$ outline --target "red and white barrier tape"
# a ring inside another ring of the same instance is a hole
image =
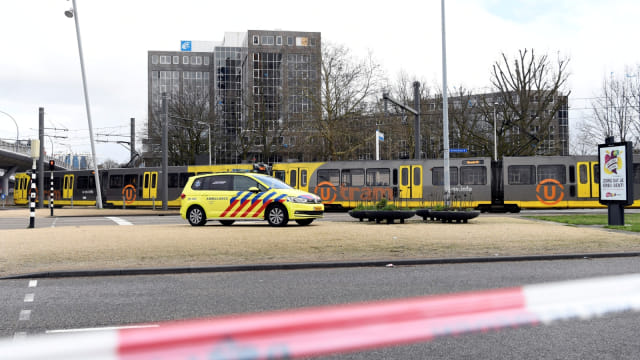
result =
[[[105,359],[148,360],[189,359],[287,359],[315,356],[425,341],[438,337],[574,318],[588,318],[608,313],[640,309],[640,274],[628,275],[544,284],[505,289],[338,306],[313,308],[160,324],[160,327],[105,331],[72,335],[64,334],[38,336],[21,340],[0,340],[0,358],[9,360],[54,359]]]

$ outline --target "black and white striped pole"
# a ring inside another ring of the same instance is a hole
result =
[[[55,161],[53,160],[49,160],[50,180],[50,199],[49,203],[50,209],[50,216],[54,216],[54,177]]]
[[[32,171],[32,175],[30,191],[30,220],[28,228],[35,228],[35,219],[36,197],[36,162],[39,158],[40,146],[40,141],[37,139],[31,139],[31,156],[33,160]]]

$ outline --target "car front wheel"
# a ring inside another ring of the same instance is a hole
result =
[[[267,211],[267,217],[268,223],[272,226],[285,226],[289,221],[287,210],[282,204],[277,204],[270,207]]]
[[[197,206],[190,207],[187,213],[187,217],[189,222],[192,226],[203,226],[206,222],[206,216],[204,211],[201,207]]]

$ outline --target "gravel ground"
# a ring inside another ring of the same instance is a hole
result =
[[[640,235],[603,229],[598,227],[576,227],[515,217],[487,216],[481,215],[465,224],[446,224],[413,220],[407,223],[391,225],[352,221],[318,221],[309,226],[299,226],[293,223],[283,228],[272,228],[266,223],[246,223],[238,222],[231,226],[222,226],[217,222],[210,222],[206,227],[193,227],[187,224],[131,226],[90,226],[3,230],[0,236],[0,276],[47,271],[230,265],[365,260],[380,260],[535,255],[640,251]],[[55,209],[54,216],[121,216],[139,214],[162,214],[158,210]],[[24,220],[28,215],[28,209],[0,211],[0,216]],[[37,210],[37,217],[49,216],[49,211]],[[176,214],[177,210],[171,210],[166,214]]]

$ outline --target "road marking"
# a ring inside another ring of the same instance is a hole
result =
[[[122,219],[118,217],[106,217],[106,218],[111,220],[118,224],[119,225],[133,225],[132,223],[126,220]]]
[[[28,286],[30,288],[36,287],[38,282],[38,280],[30,280]]]
[[[35,294],[33,293],[27,293],[29,294],[25,294],[24,301],[25,302],[33,302],[35,297]]]
[[[46,330],[45,332],[46,334],[65,333],[89,332],[100,331],[109,331],[127,329],[157,328],[161,326],[157,324],[150,324],[148,325],[140,325],[120,326],[104,327],[88,328],[66,329]]]
[[[30,320],[31,312],[31,310],[21,310],[19,316],[19,321],[26,321]]]
[[[50,227],[53,228],[55,228],[56,223],[58,219],[59,218],[55,218]]]
[[[13,340],[22,340],[26,339],[27,335],[27,333],[25,332],[16,332],[15,334],[14,332]]]

